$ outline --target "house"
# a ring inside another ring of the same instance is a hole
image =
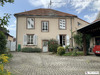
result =
[[[72,32],[76,32],[77,30],[78,29],[79,29],[89,24],[89,23],[79,18],[75,15],[70,14],[63,12],[51,9],[47,9],[41,8],[40,9],[30,10],[32,11],[27,11],[19,13],[14,14],[14,15],[16,18],[17,19],[16,32],[17,47],[17,49],[19,44],[22,47],[20,48],[29,47],[37,47],[42,48],[43,52],[47,52],[48,50],[48,44],[47,46],[48,40],[52,39],[56,39],[60,45],[64,47],[70,44],[70,45],[72,44],[74,46],[76,45],[73,40],[72,42],[71,42]]]

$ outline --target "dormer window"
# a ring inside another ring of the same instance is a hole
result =
[[[34,22],[34,18],[27,18],[27,28],[30,29],[34,29],[35,27]]]
[[[62,29],[66,29],[66,20],[64,19],[59,19],[59,28]]]

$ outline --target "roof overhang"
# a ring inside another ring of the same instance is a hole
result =
[[[82,28],[77,30],[77,31],[82,33],[85,34],[90,34],[94,36],[96,36],[100,35],[100,20],[98,21],[97,21],[86,26]]]

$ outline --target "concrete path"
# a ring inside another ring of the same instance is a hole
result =
[[[100,57],[92,56],[79,56],[75,57],[69,56],[64,56],[50,55],[50,53],[27,53],[17,52],[13,52],[15,53],[11,53],[13,54],[13,58],[11,59],[10,63],[7,64],[5,68],[6,68],[10,71],[16,75],[85,75],[85,71],[99,71],[100,73]]]

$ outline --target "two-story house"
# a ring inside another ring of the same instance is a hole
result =
[[[16,23],[17,21],[16,30],[17,46],[18,49],[18,45],[21,45],[21,48],[26,47],[37,47],[42,48],[43,52],[47,52],[48,50],[48,44],[47,46],[48,40],[52,39],[56,39],[60,45],[65,47],[67,45],[71,44],[70,42],[71,38],[70,40],[72,33],[71,35],[71,31],[74,32],[78,31],[76,30],[83,27],[89,24],[89,23],[79,18],[75,15],[70,14],[63,12],[51,9],[47,9],[39,8],[41,9],[30,10],[32,11],[27,11],[20,13],[18,13],[14,14],[17,20]],[[72,44],[75,46],[75,43]]]

